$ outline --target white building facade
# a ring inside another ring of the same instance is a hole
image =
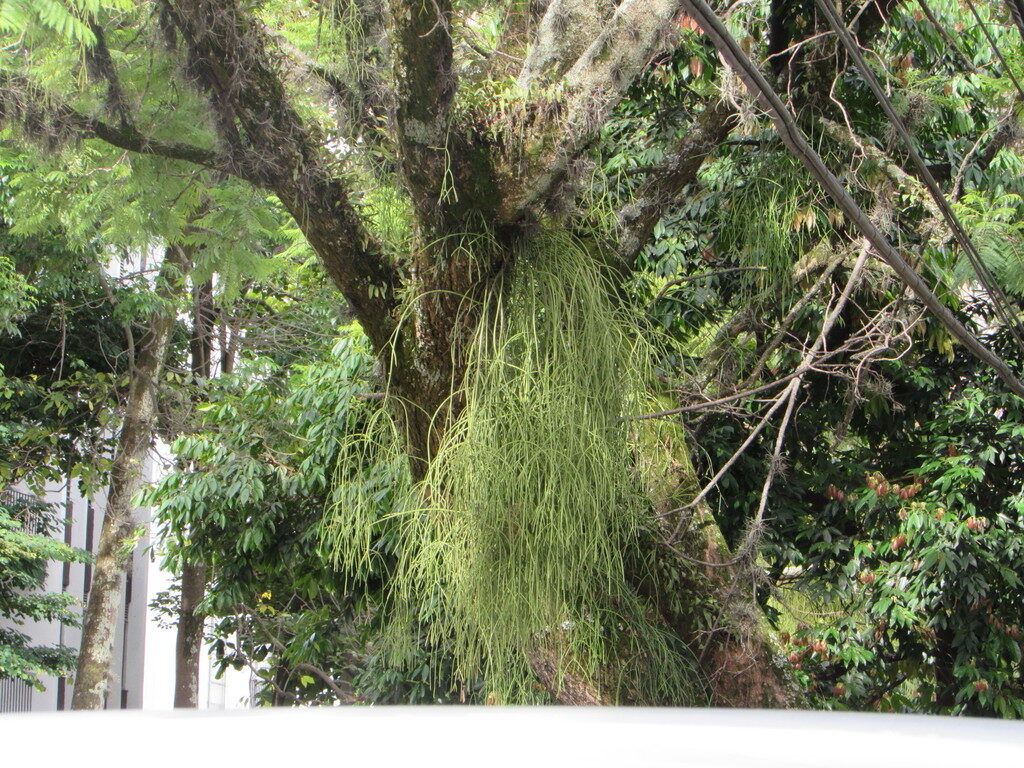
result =
[[[127,574],[115,640],[113,669],[104,708],[109,709],[142,708],[149,563],[149,541],[147,533],[137,542]],[[83,495],[76,480],[68,480],[62,484],[51,483],[40,498],[20,486],[0,491],[6,500],[29,497],[38,498],[47,503],[61,520],[52,535],[61,536],[66,544],[91,552],[97,549],[106,503],[106,490],[101,490],[87,497]],[[48,677],[42,680],[46,690],[38,691],[19,680],[8,678],[0,680],[0,713],[69,710],[74,683],[73,679]],[[44,591],[70,593],[77,601],[79,614],[84,610],[92,580],[92,565],[88,563],[52,563],[48,565]],[[78,649],[81,638],[81,629],[56,622],[38,621],[17,625],[0,616],[0,626],[13,628],[29,636],[32,645],[57,646]],[[141,529],[148,531],[149,509],[135,508],[134,516]]]

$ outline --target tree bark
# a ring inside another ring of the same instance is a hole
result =
[[[705,509],[695,514],[696,531],[686,546],[687,554],[705,565],[691,563],[706,585],[704,595],[712,600],[717,609],[713,626],[699,628],[690,641],[709,686],[712,706],[752,708],[792,708],[804,704],[804,697],[795,680],[776,633],[769,625],[754,593],[757,578],[756,551],[737,562],[709,511]]]
[[[174,708],[198,708],[199,678],[203,647],[205,615],[197,609],[204,597],[207,577],[205,564],[184,564],[181,581],[181,603],[176,637],[175,660],[175,679]]]
[[[648,540],[641,542],[640,567],[627,573],[637,592],[657,607],[661,620],[687,644],[697,661],[713,707],[788,708],[800,706],[805,702],[775,632],[768,624],[754,592],[759,574],[756,546],[738,557],[730,550],[724,536],[705,503],[686,511],[677,511],[692,500],[700,485],[693,469],[686,433],[682,427],[673,428],[666,425],[662,444],[665,449],[661,459],[647,467],[647,480],[655,518]]]
[[[406,439],[414,478],[421,479],[461,404],[451,397],[463,379],[468,344],[479,316],[471,308],[517,251],[516,242],[529,239],[536,211],[557,194],[570,164],[589,146],[615,104],[657,51],[665,46],[681,0],[623,2],[581,52],[560,53],[564,84],[552,121],[541,120],[523,141],[528,166],[511,173],[498,153],[453,120],[452,108],[456,85],[452,62],[451,5],[447,2],[430,5],[398,0],[390,5],[399,169],[415,215],[416,242],[408,278],[393,271],[379,246],[360,223],[340,181],[330,177],[278,86],[259,36],[244,30],[241,14],[211,15],[203,0],[180,0],[178,25],[188,39],[200,83],[213,95],[215,75],[199,54],[202,47],[233,63],[231,80],[246,97],[216,104],[223,119],[220,138],[243,160],[256,150],[263,163],[243,163],[237,172],[274,189],[300,225],[334,282],[341,288],[378,352]],[[716,702],[781,707],[795,700],[771,651],[770,634],[740,597],[729,591],[730,570],[716,574],[694,574],[720,612],[720,631],[710,632],[696,617],[702,601],[664,612],[699,656],[717,688]],[[633,239],[623,244],[626,255],[635,255],[673,194],[686,184],[732,125],[728,110],[715,105],[701,123],[696,139],[679,146],[664,174],[647,186],[627,226]],[[563,703],[605,703],[588,681],[566,680],[542,652],[532,661],[539,682]],[[694,541],[694,552],[704,558],[729,557],[722,544]],[[404,282],[417,299],[400,324],[397,297]],[[242,125],[251,147],[241,147],[231,131]],[[544,94],[528,109],[550,107]],[[553,57],[541,68],[550,72]],[[269,108],[278,124],[271,127]]]
[[[147,329],[140,342],[135,364],[131,372],[121,429],[118,436],[110,479],[107,502],[85,615],[71,707],[74,711],[103,709],[109,685],[115,635],[123,593],[126,567],[130,564],[139,525],[132,517],[132,500],[143,484],[143,469],[155,430],[158,383],[176,316],[170,303],[189,260],[184,250],[176,245],[167,249],[158,279],[156,293],[162,304],[149,318]]]
[[[182,570],[181,585],[181,600],[176,635],[174,708],[198,708],[200,670],[203,646],[205,615],[198,610],[205,595],[207,572],[203,563],[185,563]],[[194,287],[193,330],[190,346],[193,383],[196,388],[195,400],[203,399],[202,387],[211,377],[214,310],[213,303],[212,284],[208,281]]]
[[[517,85],[525,91],[535,84],[549,84],[557,81],[578,59],[601,30],[614,9],[614,3],[603,0],[551,0],[539,24],[517,80]]]

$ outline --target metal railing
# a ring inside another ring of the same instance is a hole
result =
[[[0,680],[0,713],[30,712],[32,707],[32,695],[34,689],[22,680],[8,677]]]
[[[37,496],[8,488],[0,491],[0,505],[9,509],[14,517],[22,522],[23,530],[27,533],[39,533],[45,522],[43,515],[40,510],[41,501]]]

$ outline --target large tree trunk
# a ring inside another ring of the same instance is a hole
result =
[[[176,0],[161,5],[182,49],[190,84],[208,97],[219,140],[217,151],[140,141],[137,135],[94,122],[85,127],[110,143],[218,167],[276,193],[300,227],[376,349],[406,435],[413,476],[421,479],[461,405],[453,396],[463,380],[469,339],[479,316],[472,308],[517,252],[516,243],[529,238],[574,202],[570,171],[593,144],[618,103],[655,55],[670,48],[684,0],[569,0],[550,3],[517,79],[528,93],[503,117],[486,108],[457,109],[460,69],[452,34],[458,28],[451,1],[392,0],[388,4],[393,87],[393,130],[400,185],[409,197],[415,234],[412,254],[393,255],[373,233],[318,132],[292,104],[270,37],[243,4],[229,0]],[[730,589],[737,575],[728,569],[689,570],[699,589],[661,608],[664,620],[677,628],[714,679],[716,671],[727,667],[731,691],[721,682],[718,702],[786,705],[784,673],[772,661],[761,623],[739,620],[749,608]],[[675,149],[619,222],[629,231],[613,247],[627,264],[646,241],[654,224],[732,125],[730,109],[712,107],[690,140]],[[692,560],[728,558],[717,534],[707,541],[687,542]],[[534,668],[540,681],[556,695],[565,682],[539,652]],[[699,615],[709,600],[716,606],[722,627],[703,627]],[[573,701],[602,701],[573,681]],[[678,569],[654,540],[655,560]],[[646,586],[660,595],[666,582]]]
[[[787,708],[801,706],[805,701],[775,631],[770,626],[754,594],[758,571],[755,551],[748,557],[735,558],[710,512],[705,509],[695,513],[691,524],[693,532],[682,544],[680,551],[691,561],[682,561],[677,554],[661,551],[666,567],[686,568],[689,582],[703,586],[700,593],[713,607],[711,625],[703,621],[694,622],[693,603],[689,613],[677,614],[669,607],[662,611],[664,618],[685,637],[696,656],[709,688],[712,706],[758,708]]]
[[[170,336],[174,326],[175,314],[170,302],[188,260],[183,250],[176,245],[167,249],[158,279],[157,294],[164,304],[152,314],[136,354],[110,476],[107,502],[85,615],[71,707],[75,710],[103,709],[109,684],[115,635],[123,593],[125,571],[131,560],[138,524],[133,518],[132,499],[141,488],[145,461],[153,439],[157,412],[157,388]]]
[[[763,575],[757,564],[757,548],[734,554],[705,503],[685,510],[701,484],[693,468],[686,433],[682,427],[665,424],[660,433],[662,450],[647,468],[647,484],[655,518],[640,549],[639,563],[627,574],[635,589],[657,608],[659,618],[685,642],[698,663],[712,706],[760,708],[791,708],[805,703],[775,631],[769,626],[754,593]]]
[[[0,94],[3,118],[52,127],[52,135],[97,138],[132,152],[147,153],[227,172],[274,192],[292,215],[372,342],[399,407],[414,476],[422,478],[460,404],[450,397],[464,375],[465,349],[475,318],[463,310],[479,298],[516,249],[509,247],[578,202],[571,187],[574,167],[594,144],[617,105],[656,55],[672,48],[682,12],[698,25],[772,112],[781,136],[837,200],[848,220],[857,224],[956,337],[1022,391],[1004,364],[976,344],[860,211],[802,137],[798,124],[827,109],[831,85],[847,68],[833,37],[819,35],[794,49],[793,44],[822,30],[822,19],[799,0],[772,0],[768,34],[769,54],[780,83],[795,86],[790,94],[796,116],[778,98],[704,0],[555,0],[517,6],[493,60],[521,62],[516,99],[493,110],[488,90],[461,102],[459,77],[478,68],[460,53],[463,26],[451,0],[388,0],[392,78],[390,93],[369,100],[371,115],[391,112],[399,184],[408,195],[416,235],[412,254],[394,254],[376,235],[319,127],[293,105],[281,55],[266,26],[241,0],[164,0],[158,15],[169,44],[178,48],[187,84],[206,96],[217,140],[212,148],[146,137],[131,121],[130,109],[115,92],[114,125],[51,98],[24,78],[2,72]],[[755,601],[738,587],[754,573],[753,562],[732,562],[719,531],[705,511],[696,510],[690,534],[666,549],[666,537],[654,531],[648,552],[662,570],[686,570],[685,590],[655,576],[638,576],[635,582],[694,651],[711,681],[714,700],[723,704],[781,706],[796,701]],[[160,362],[142,355],[115,464],[110,507],[83,644],[80,701],[98,706],[115,597],[120,596],[120,548],[131,532],[130,500],[152,428],[152,385]],[[652,170],[634,202],[619,212],[619,252],[625,269],[648,240],[656,223],[732,126],[731,108],[711,105],[685,138]],[[857,14],[856,33],[863,45],[879,29],[895,2],[879,0]],[[355,158],[367,125],[339,125]],[[559,687],[542,652],[533,667],[549,690]],[[501,241],[493,252],[468,258],[469,245]],[[328,72],[323,79],[341,94],[348,89]],[[493,64],[481,70],[496,76],[511,65]],[[574,701],[600,700],[575,687]],[[544,8],[543,16],[535,26],[529,19]]]

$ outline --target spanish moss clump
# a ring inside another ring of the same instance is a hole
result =
[[[521,254],[519,275],[485,309],[461,395],[464,405],[417,492],[420,504],[403,515],[399,559],[392,583],[392,616],[384,642],[396,663],[413,656],[416,642],[449,649],[459,680],[483,680],[490,700],[505,702],[541,701],[548,694],[536,683],[540,677],[550,688],[568,684],[604,701],[694,701],[689,685],[692,666],[684,649],[644,618],[648,610],[628,585],[623,556],[634,548],[648,503],[633,465],[634,444],[630,423],[621,417],[637,409],[646,384],[650,350],[636,337],[590,255],[568,237],[549,237],[535,252]],[[373,535],[350,533],[334,539],[340,549],[367,547]],[[341,514],[334,523],[361,528],[374,521]]]

